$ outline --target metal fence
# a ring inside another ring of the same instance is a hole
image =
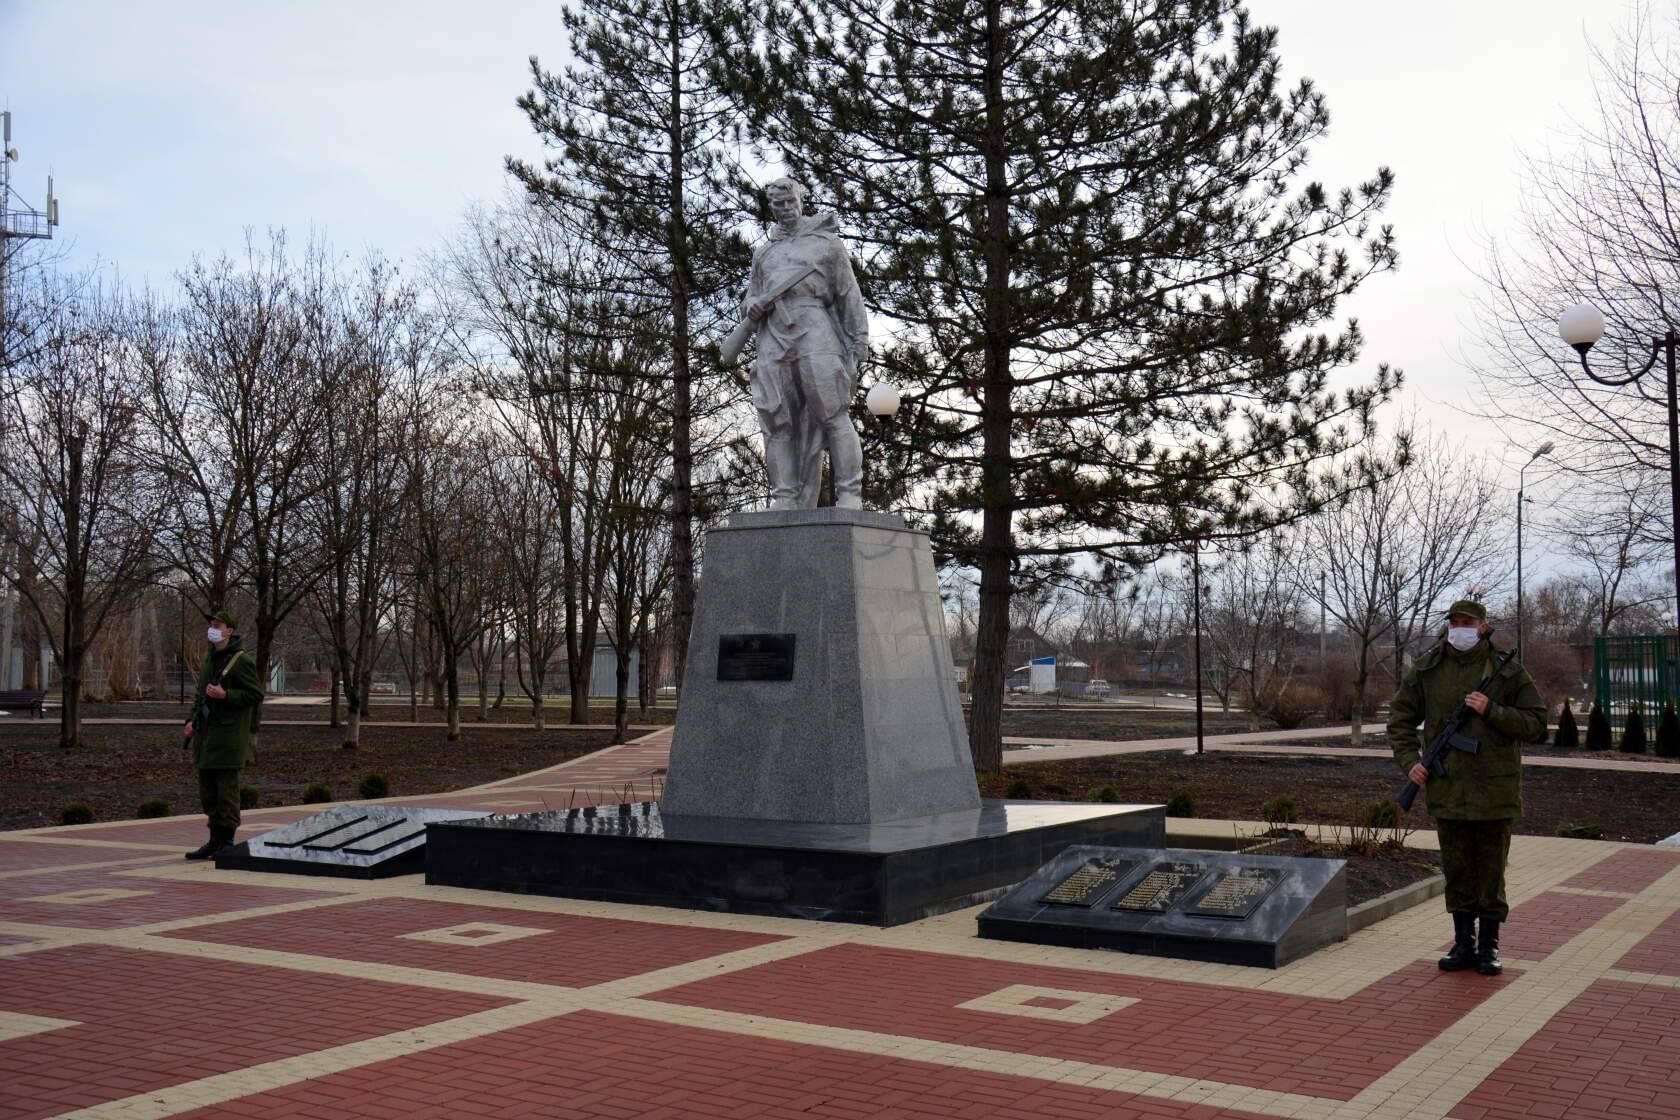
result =
[[[1665,636],[1620,636],[1598,637],[1595,642],[1595,696],[1617,734],[1623,729],[1629,714],[1637,704],[1648,735],[1653,734],[1665,703],[1680,705],[1680,637]]]

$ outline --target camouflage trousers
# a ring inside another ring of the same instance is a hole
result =
[[[230,833],[237,828],[240,822],[240,770],[231,768],[198,769],[199,788],[202,808],[211,826],[217,826],[227,829]]]
[[[1445,903],[1448,912],[1460,912],[1503,922],[1509,914],[1504,878],[1513,824],[1511,819],[1481,820],[1459,820],[1437,819],[1436,826],[1446,884]]]

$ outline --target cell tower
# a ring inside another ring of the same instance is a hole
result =
[[[3,124],[3,142],[0,146],[0,197],[0,367],[4,367],[8,320],[6,301],[6,272],[13,250],[12,241],[22,239],[51,239],[53,228],[59,225],[58,201],[54,194],[52,177],[48,175],[46,211],[38,211],[22,203],[21,197],[15,198],[11,183],[12,165],[20,159],[17,149],[12,146],[12,113],[7,110],[0,113],[0,120]]]

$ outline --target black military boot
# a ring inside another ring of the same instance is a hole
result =
[[[212,829],[212,842],[213,846],[209,858],[213,859],[222,852],[233,845],[236,829],[224,826],[218,826]]]
[[[185,854],[185,859],[195,861],[210,859],[219,847],[219,828],[212,824],[209,828],[209,839],[201,846]]]
[[[1475,922],[1474,914],[1453,911],[1454,943],[1448,954],[1438,961],[1438,967],[1444,971],[1457,971],[1470,968],[1477,964],[1476,951]]]
[[[1494,976],[1500,975],[1503,970],[1498,951],[1499,921],[1483,917],[1480,921],[1480,931],[1477,948],[1476,969],[1481,975]]]

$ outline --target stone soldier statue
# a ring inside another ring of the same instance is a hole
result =
[[[1513,659],[1504,665],[1485,692],[1476,690],[1500,656],[1492,647],[1485,607],[1468,598],[1451,604],[1444,641],[1418,658],[1395,693],[1387,728],[1391,748],[1401,769],[1426,792],[1428,811],[1436,820],[1446,886],[1445,902],[1454,924],[1454,946],[1438,965],[1447,972],[1473,967],[1486,976],[1502,972],[1498,954],[1499,927],[1508,915],[1504,876],[1513,823],[1521,812],[1521,743],[1539,741],[1546,729],[1546,708],[1529,674]],[[1419,722],[1424,724],[1424,739],[1432,740],[1462,700],[1474,714],[1464,731],[1478,742],[1477,752],[1448,751],[1445,774],[1432,774],[1420,762]]]
[[[733,364],[748,336],[759,337],[750,390],[763,435],[772,509],[814,508],[817,503],[823,447],[829,452],[836,506],[861,509],[862,449],[848,412],[859,365],[868,350],[868,323],[860,292],[833,213],[803,216],[804,187],[783,177],[767,185],[766,194],[776,219],[765,244],[755,254],[740,325],[720,346],[724,364]]]

